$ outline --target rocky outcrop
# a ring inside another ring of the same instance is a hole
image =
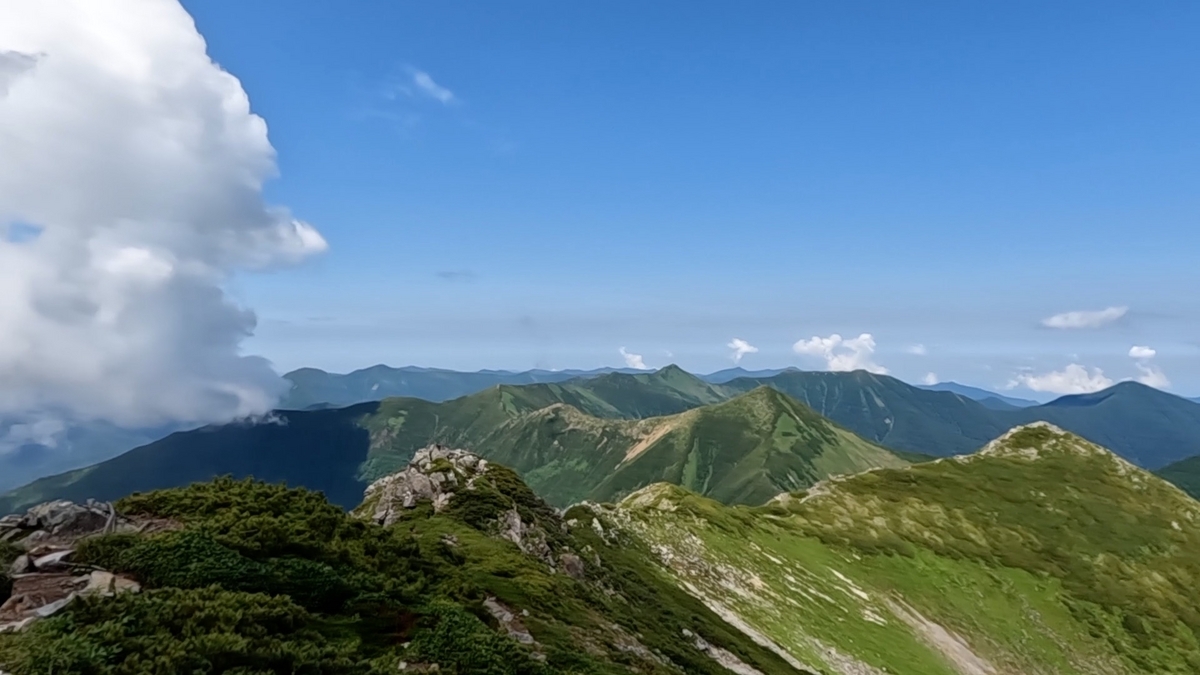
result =
[[[67,501],[56,501],[35,506],[23,515],[10,515],[0,519],[0,540],[23,551],[3,572],[12,580],[12,593],[0,605],[0,632],[20,630],[38,619],[52,615],[78,597],[93,595],[111,595],[140,589],[135,580],[73,562],[76,544],[87,537],[116,532],[142,532],[172,529],[177,525],[168,521],[126,518],[118,513],[112,504],[90,501],[82,505]]]
[[[432,504],[435,513],[443,511],[457,494],[474,491],[479,481],[488,481],[489,462],[469,451],[434,445],[417,451],[407,468],[377,480],[366,489],[363,503],[357,513],[385,526],[390,526],[403,518],[405,513],[423,504]],[[496,519],[494,534],[513,543],[524,553],[542,561],[555,571],[560,571],[578,580],[585,579],[585,564],[582,558],[569,550],[561,549],[556,551],[545,528],[564,528],[564,524],[551,514],[552,522],[529,522],[515,506],[500,513]]]
[[[487,461],[468,451],[434,445],[417,451],[406,469],[376,480],[365,491],[363,507],[372,520],[387,527],[401,518],[404,512],[423,503],[432,503],[435,513],[443,510],[458,491],[471,490],[477,477],[486,473],[488,466]]]

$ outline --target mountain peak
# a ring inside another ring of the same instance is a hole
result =
[[[1074,455],[1086,457],[1107,457],[1133,468],[1133,466],[1108,449],[1088,441],[1053,424],[1043,421],[1038,421],[1012,428],[980,450],[974,457],[1004,457],[1034,460],[1046,455]]]

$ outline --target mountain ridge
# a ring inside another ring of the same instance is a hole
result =
[[[1045,422],[1010,429],[980,453],[830,479],[757,508],[735,510],[666,484],[651,485],[610,508],[611,517],[659,552],[660,564],[689,592],[749,627],[811,669],[826,672],[978,675],[982,673],[1190,673],[1200,667],[1200,618],[1191,582],[1200,572],[1200,502],[1107,450]]]

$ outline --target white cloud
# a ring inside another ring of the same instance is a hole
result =
[[[1164,372],[1150,361],[1158,354],[1152,347],[1134,345],[1129,351],[1128,355],[1136,360],[1135,366],[1141,374],[1135,379],[1144,385],[1162,389],[1168,388],[1172,385]]]
[[[651,369],[644,363],[643,355],[628,352],[625,347],[620,347],[619,352],[623,357],[627,367],[642,370],[647,370]]]
[[[1041,323],[1046,327],[1060,329],[1090,329],[1099,328],[1117,321],[1126,315],[1128,311],[1128,307],[1121,306],[1092,311],[1075,311],[1058,314],[1044,319]]]
[[[760,350],[746,341],[739,338],[733,338],[727,346],[732,352],[731,357],[735,364],[739,363],[746,354],[756,353]]]
[[[429,74],[413,67],[410,71],[413,83],[421,93],[428,97],[436,100],[443,104],[449,104],[455,100],[455,96],[452,91],[437,84]]]
[[[871,334],[864,333],[856,338],[845,339],[836,333],[824,338],[816,336],[808,340],[797,341],[793,346],[793,351],[798,354],[819,357],[825,360],[827,371],[843,371],[864,370],[879,374],[885,374],[889,371],[872,360],[876,344]]]
[[[940,381],[938,377],[935,373],[931,372],[925,375],[922,382],[926,385],[931,386],[939,383]]]
[[[224,285],[235,273],[296,262],[327,248],[321,234],[283,209],[263,204],[262,184],[275,173],[275,156],[264,120],[253,114],[239,81],[212,62],[189,14],[174,0],[8,0],[0,5],[0,227],[16,222],[43,229],[38,235],[22,242],[0,239],[0,415],[35,415],[48,409],[71,419],[103,419],[127,426],[172,421],[206,422],[263,413],[273,405],[284,384],[264,359],[240,354],[240,343],[255,329],[255,315],[225,294]]]
[[[926,356],[928,353],[927,347],[923,344],[916,344],[909,347],[904,350],[908,353],[912,355],[922,356]]]
[[[1089,369],[1079,364],[1071,363],[1061,370],[1042,374],[1024,373],[1018,374],[1008,385],[1009,389],[1022,386],[1034,391],[1061,394],[1079,394],[1096,392],[1114,385],[1114,381],[1106,376],[1100,368]]]
[[[1169,388],[1172,384],[1163,371],[1155,365],[1144,362],[1140,362],[1135,365],[1141,373],[1135,380],[1147,386],[1163,389]]]
[[[1138,359],[1150,359],[1156,356],[1156,350],[1147,346],[1136,346],[1131,347],[1128,354],[1131,358]]]

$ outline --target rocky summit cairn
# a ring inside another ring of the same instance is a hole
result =
[[[433,445],[417,451],[406,469],[376,480],[365,491],[364,504],[367,514],[376,522],[386,526],[394,524],[406,510],[414,508],[420,503],[431,502],[436,513],[443,510],[457,491],[472,489],[476,478],[487,473],[488,461],[468,451]]]
[[[116,532],[143,532],[174,528],[175,524],[149,519],[137,520],[124,517],[110,503],[90,501],[82,505],[67,501],[48,502],[31,508],[23,515],[11,515],[0,518],[0,541],[14,546],[23,551],[3,573],[13,581],[11,594],[0,606],[0,632],[20,630],[36,620],[56,613],[77,597],[96,594],[107,595],[139,590],[136,581],[102,570],[73,563],[76,544],[88,537]]]

